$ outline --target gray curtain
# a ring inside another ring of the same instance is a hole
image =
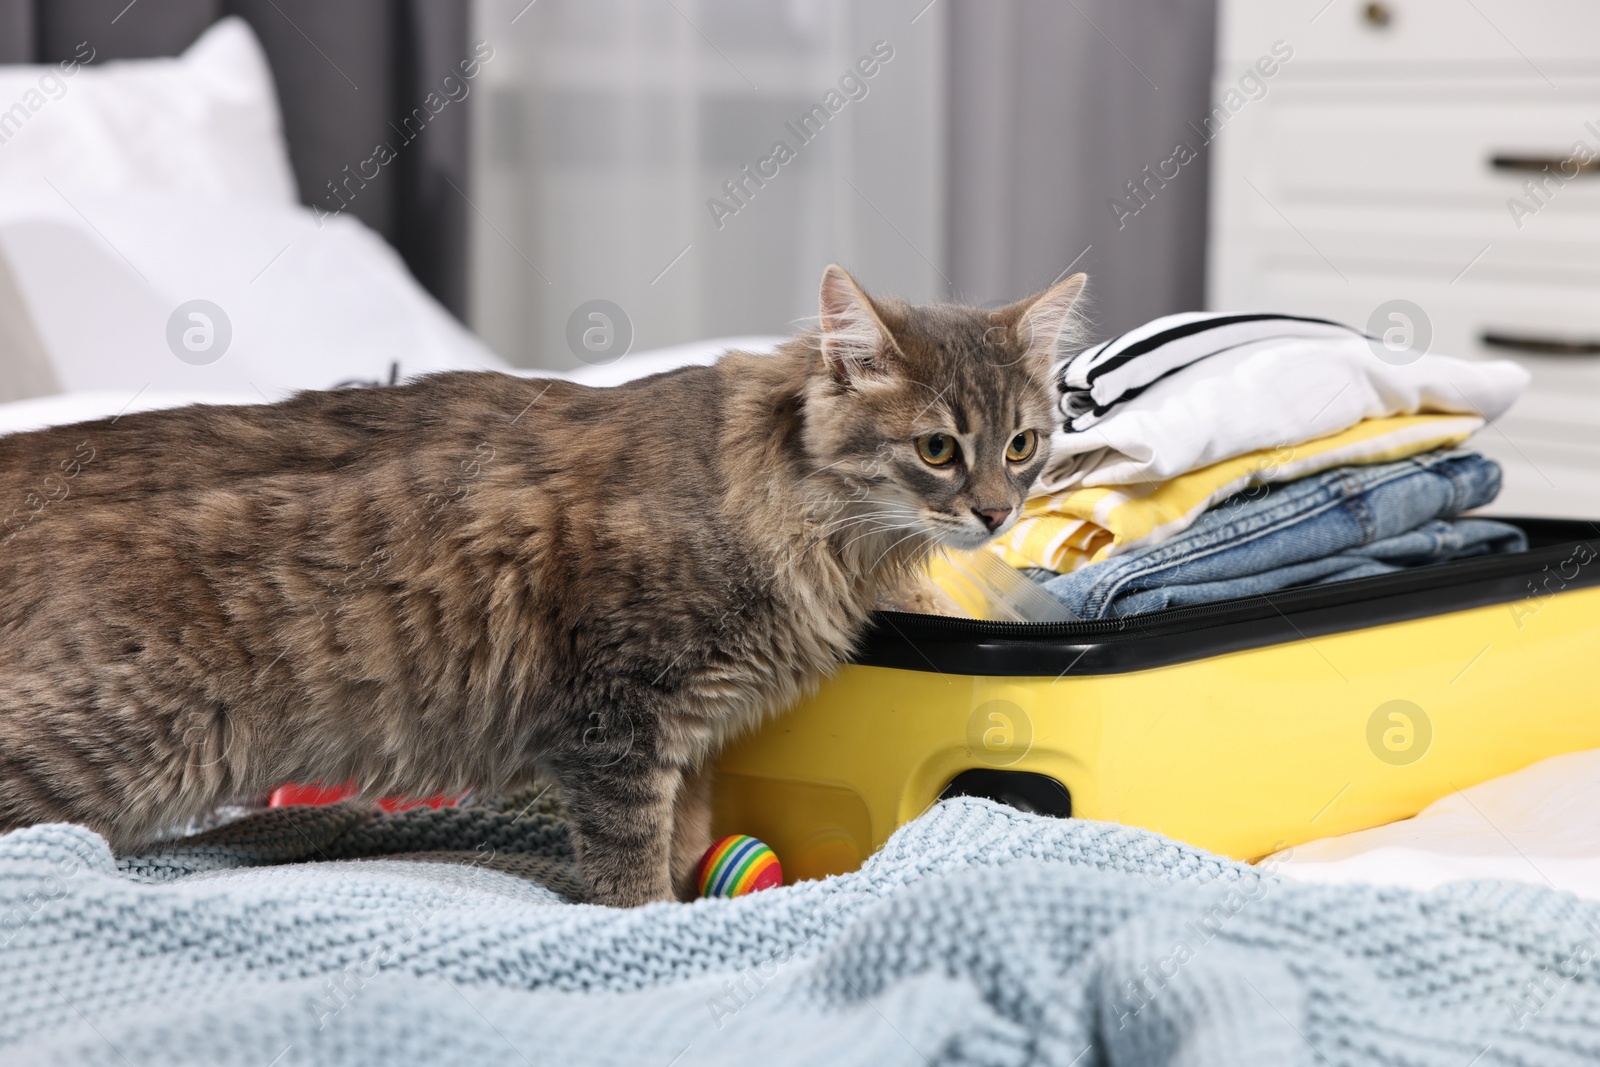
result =
[[[215,20],[229,13],[243,16],[259,36],[274,71],[292,163],[303,202],[330,209],[338,206],[327,184],[370,156],[378,142],[397,143],[393,128],[468,56],[468,0],[137,0],[0,0],[0,62],[50,62],[69,57],[79,41],[89,41],[100,60],[177,54]],[[465,107],[452,103],[352,200],[349,210],[396,246],[420,282],[459,318],[466,310],[466,203],[450,184],[467,191],[468,119]]]
[[[950,0],[950,132],[948,260],[952,280],[962,297],[982,304],[1014,299],[1048,284],[1068,267],[1090,273],[1091,313],[1100,336],[1109,336],[1162,314],[1203,307],[1209,151],[1194,128],[1208,111],[1214,47],[1215,0]],[[1177,176],[1164,181],[1159,170],[1180,142],[1195,149],[1196,159],[1165,168]],[[1130,197],[1129,181],[1143,189],[1144,203]]]

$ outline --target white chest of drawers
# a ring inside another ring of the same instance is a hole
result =
[[[1519,360],[1534,376],[1529,392],[1507,417],[1473,441],[1506,469],[1506,488],[1490,512],[1600,517],[1600,5],[1581,0],[1223,0],[1219,28],[1211,187],[1209,305],[1220,310],[1277,310],[1320,315],[1362,326],[1387,302],[1405,299],[1423,310],[1434,353]],[[1268,77],[1245,77],[1280,42],[1294,53]]]

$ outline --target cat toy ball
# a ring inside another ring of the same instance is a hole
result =
[[[782,885],[782,870],[776,854],[763,842],[749,835],[737,834],[722,838],[706,851],[698,865],[696,879],[701,897],[731,898]]]

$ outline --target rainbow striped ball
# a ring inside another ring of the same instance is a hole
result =
[[[716,843],[702,856],[697,871],[697,881],[701,897],[732,898],[781,885],[783,880],[782,870],[777,855],[765,844],[752,836],[737,834],[725,837]]]

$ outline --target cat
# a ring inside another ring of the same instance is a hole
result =
[[[310,392],[260,406],[191,406],[0,437],[0,588],[0,830],[52,820],[86,824],[124,852],[233,798],[258,795],[283,782],[358,782],[366,795],[512,789],[542,777],[558,782],[588,900],[625,907],[691,895],[694,866],[709,842],[709,763],[726,741],[797,701],[849,655],[877,601],[942,545],[969,549],[1009,530],[1046,459],[1056,418],[1051,369],[1076,340],[1082,274],[998,311],[870,298],[841,268],[830,265],[820,283],[820,324],[767,355],[739,353],[606,389],[489,372],[443,372],[391,387]]]

